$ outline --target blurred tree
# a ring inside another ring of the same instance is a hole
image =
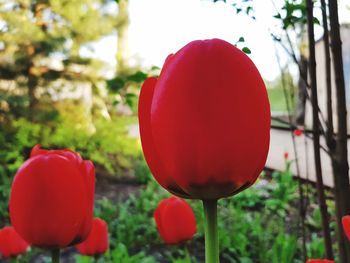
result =
[[[121,104],[124,112],[131,110],[135,112],[139,90],[141,83],[150,75],[158,75],[158,68],[153,67],[146,72],[142,71],[138,65],[132,67],[129,63],[128,42],[128,33],[130,20],[129,17],[129,0],[115,0],[118,4],[118,14],[116,18],[117,35],[116,72],[115,76],[111,79],[106,81],[110,97],[112,98],[112,105]]]
[[[28,113],[33,113],[37,106],[39,97],[47,92],[47,87],[54,81],[61,79],[72,81],[93,81],[99,78],[98,73],[101,63],[91,59],[82,58],[79,51],[81,46],[97,40],[115,30],[115,14],[110,12],[108,0],[10,0],[6,1],[0,0],[0,98],[3,102],[0,106],[1,110],[15,110],[16,106],[20,105],[31,108]]]
[[[127,74],[130,69],[129,65],[127,64],[128,62],[128,50],[127,52],[128,44],[128,40],[129,18],[129,13],[128,9],[129,5],[129,0],[119,0],[118,3],[118,9],[117,24],[118,28],[117,37],[118,35],[117,44],[117,52],[116,56],[117,64],[117,74]]]

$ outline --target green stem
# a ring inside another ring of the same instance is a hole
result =
[[[205,219],[205,262],[208,263],[219,263],[219,246],[217,228],[217,200],[203,200],[204,213]]]
[[[58,249],[52,249],[51,254],[52,259],[52,263],[59,263],[60,261],[60,250]]]

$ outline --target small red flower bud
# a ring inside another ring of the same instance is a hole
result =
[[[296,128],[293,132],[296,137],[298,137],[302,135],[303,133],[303,131],[302,130],[297,128],[297,130]]]
[[[109,246],[108,233],[108,227],[107,223],[103,220],[99,218],[94,218],[91,231],[87,239],[83,242],[77,245],[76,247],[79,252],[80,253],[84,255],[91,256],[96,256],[104,254],[107,250]]]
[[[334,263],[336,262],[332,260],[328,260],[314,259],[310,259],[305,262],[307,263]]]
[[[79,154],[67,149],[63,150],[42,150],[38,144],[33,149],[31,153],[31,157],[23,164],[17,172],[13,181],[11,190],[9,207],[11,223],[18,233],[29,243],[35,246],[46,248],[61,248],[78,243],[86,239],[91,229],[93,215],[95,176],[95,171],[92,162],[83,160]]]
[[[192,209],[188,203],[182,199],[181,199],[174,196],[167,199],[162,200],[158,205],[154,213],[154,216],[157,227],[161,237],[166,244],[175,244],[191,239],[196,232],[196,221],[195,216]]]
[[[18,234],[12,226],[7,226],[1,229],[0,230],[0,255],[5,258],[13,257],[17,256],[26,252],[29,246],[27,242],[20,236]]]
[[[350,215],[347,215],[342,217],[342,221],[343,229],[349,241],[350,241]]]
[[[142,146],[146,160],[155,179],[166,189],[170,192],[181,197],[207,200],[216,199],[233,195],[245,189],[254,183],[264,167],[269,147],[270,127],[270,110],[268,98],[264,83],[257,69],[248,56],[228,42],[218,39],[198,41],[191,42],[174,54],[167,58],[158,79],[153,77],[146,80],[142,86],[139,102],[139,117]]]
[[[288,152],[284,152],[284,159],[287,160],[288,160],[289,156],[289,153]]]

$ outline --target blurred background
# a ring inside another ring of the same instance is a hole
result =
[[[175,247],[164,246],[159,238],[153,219],[153,212],[159,201],[169,195],[156,184],[143,158],[138,130],[137,105],[141,83],[149,76],[157,76],[167,55],[175,52],[190,41],[197,39],[221,38],[235,45],[248,55],[256,65],[265,82],[270,100],[272,116],[271,143],[267,166],[258,182],[250,189],[234,197],[220,201],[220,247],[222,262],[271,262],[275,263],[304,262],[305,256],[322,258],[325,254],[322,230],[322,213],[318,205],[312,131],[312,106],[309,97],[310,89],[307,76],[308,52],[306,5],[302,0],[241,1],[176,0],[0,0],[0,227],[8,225],[8,200],[12,179],[20,165],[28,158],[31,148],[36,144],[41,144],[43,148],[71,148],[94,162],[97,174],[95,214],[108,222],[110,233],[110,250],[97,262],[203,262],[204,258],[201,203],[190,201],[198,221],[198,232],[193,240]],[[314,14],[315,43],[320,119],[320,127],[329,127],[328,96],[325,75],[324,35],[325,29],[322,16],[322,1],[315,1]],[[321,132],[321,162],[334,251],[338,258],[332,161],[327,139]],[[343,55],[346,98],[346,108],[350,107],[350,4],[345,0],[338,2],[340,31],[343,42]],[[33,248],[27,254],[18,258],[19,262],[50,262],[44,251]],[[63,262],[90,262],[89,258],[76,253],[74,247],[63,251]],[[331,115],[337,123],[336,102],[333,98]],[[301,135],[295,135],[295,129],[302,130]],[[334,137],[338,128],[335,124]],[[321,119],[325,114],[328,120]]]

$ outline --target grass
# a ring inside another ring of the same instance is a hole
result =
[[[283,90],[281,87],[277,87],[275,88],[271,88],[267,89],[268,93],[268,95],[272,112],[287,112],[287,107],[285,98]],[[293,103],[291,103],[292,109],[293,110],[294,110],[295,104],[295,99]]]

